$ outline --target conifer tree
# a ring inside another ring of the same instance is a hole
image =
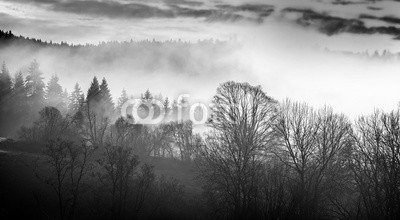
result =
[[[114,113],[114,102],[113,104],[111,93],[108,87],[108,84],[105,78],[103,78],[102,83],[100,86],[100,93],[101,105],[102,109],[105,114],[110,115]]]
[[[18,72],[14,77],[14,84],[12,92],[12,104],[11,109],[13,109],[13,113],[16,114],[22,114],[28,110],[27,105],[27,90],[26,90],[24,78],[22,72]]]
[[[6,62],[3,62],[0,73],[0,102],[5,99],[5,97],[11,93],[12,87],[12,81],[10,76],[9,71],[5,63]]]
[[[170,105],[169,107],[170,103],[168,97],[166,97],[163,103],[164,111],[166,116],[168,117],[170,112]]]
[[[78,83],[76,83],[74,87],[74,91],[71,93],[68,110],[69,113],[74,114],[79,111],[80,111],[83,105],[84,97],[83,99],[83,94],[80,87]]]
[[[99,83],[97,79],[97,77],[94,77],[90,87],[88,90],[86,100],[90,105],[97,105],[100,99],[100,88]]]
[[[142,94],[142,100],[145,101],[151,101],[153,98],[153,96],[149,90],[148,88],[144,94]]]
[[[25,84],[22,72],[18,72],[14,77],[14,81],[13,92],[18,92],[16,91],[24,90],[25,88]]]
[[[22,124],[26,122],[29,115],[30,108],[27,104],[27,92],[25,86],[24,78],[21,72],[19,72],[14,77],[12,90],[10,94],[6,104],[0,104],[0,136],[8,136],[14,134],[15,131],[19,129]]]
[[[63,98],[63,91],[62,87],[59,83],[59,78],[57,75],[53,75],[49,81],[47,85],[46,94],[46,104],[49,106],[55,107],[56,108],[62,112],[62,109],[60,108],[65,108],[65,104]]]
[[[68,90],[65,88],[62,94],[62,100],[63,104],[61,113],[62,112],[63,113],[67,113],[69,104],[70,104],[69,95]]]
[[[127,93],[125,89],[123,89],[120,97],[118,100],[117,107],[117,112],[118,114],[121,109],[124,103],[128,101],[129,99]]]
[[[31,102],[32,107],[37,105],[39,109],[43,106],[44,102],[44,92],[45,84],[43,81],[42,73],[39,68],[39,64],[35,59],[31,64],[28,70],[28,74],[26,78],[26,87],[28,94],[29,101]]]

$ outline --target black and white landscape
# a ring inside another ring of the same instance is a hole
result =
[[[400,2],[392,0],[0,0],[0,219],[400,219]]]

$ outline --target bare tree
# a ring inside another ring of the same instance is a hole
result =
[[[153,156],[158,157],[162,156],[163,157],[170,156],[168,157],[173,157],[173,150],[172,146],[173,140],[173,136],[174,128],[173,124],[161,124],[161,125],[154,127],[151,131],[151,146],[153,154]]]
[[[100,181],[110,188],[111,198],[111,212],[112,218],[122,218],[125,212],[127,201],[127,197],[129,190],[129,186],[128,184],[133,175],[135,170],[139,163],[137,156],[133,154],[133,149],[125,147],[115,146],[107,144],[104,149],[104,153],[102,158],[98,159],[97,161],[101,168],[103,168],[105,172],[99,172],[98,175]]]
[[[357,121],[354,150],[352,161],[354,176],[357,188],[360,195],[362,211],[365,217],[370,219],[381,218],[397,219],[400,215],[400,188],[399,190],[400,179],[400,112],[396,111],[389,113],[385,113],[377,111],[372,115],[362,117]]]
[[[269,97],[262,91],[261,87],[254,87],[246,83],[227,82],[219,86],[213,100],[213,110],[208,124],[212,131],[206,140],[206,144],[201,149],[200,153],[201,157],[200,161],[201,174],[214,198],[218,198],[217,205],[225,208],[224,212],[231,218],[237,217],[241,219],[249,217],[250,211],[256,201],[255,197],[259,171],[262,167],[265,151],[271,144],[273,137],[272,131],[274,118],[276,113],[276,102]]]
[[[291,169],[293,173],[292,196],[292,215],[305,218],[318,218],[318,211],[324,210],[325,201],[320,200],[325,197],[324,192],[329,191],[327,185],[333,179],[328,179],[328,174],[332,174],[331,170],[335,167],[341,167],[339,155],[341,151],[350,146],[351,125],[343,115],[334,114],[331,109],[325,107],[317,112],[310,107],[304,104],[294,103],[288,100],[281,104],[279,115],[275,129],[279,138],[279,143],[275,150],[276,155],[281,159],[281,161]]]
[[[82,186],[83,180],[90,168],[90,159],[94,149],[84,144],[80,145],[75,145],[73,142],[60,139],[48,141],[44,153],[46,157],[45,161],[50,170],[50,175],[43,176],[38,174],[38,177],[51,187],[55,192],[58,198],[59,214],[61,219],[64,219],[68,212],[68,216],[73,219],[75,214],[77,203],[82,192]]]
[[[85,103],[84,112],[84,126],[85,130],[84,135],[91,143],[93,145],[96,147],[103,146],[104,143],[104,139],[106,135],[106,132],[110,124],[110,119],[102,114],[98,113],[97,109],[93,108],[96,106],[92,106],[91,102],[87,102]]]

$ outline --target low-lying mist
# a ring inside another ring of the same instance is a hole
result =
[[[268,94],[278,100],[289,98],[309,103],[317,108],[328,104],[337,111],[345,113],[351,117],[372,112],[374,108],[389,110],[397,106],[400,89],[397,84],[400,79],[398,72],[400,66],[398,61],[380,61],[346,55],[345,53],[326,53],[325,47],[332,51],[349,51],[354,53],[366,51],[371,54],[375,51],[389,50],[398,53],[399,44],[388,37],[345,34],[329,37],[312,30],[303,29],[293,24],[289,24],[284,21],[274,20],[261,25],[233,26],[227,29],[234,39],[226,41],[207,40],[195,42],[173,41],[134,41],[122,43],[104,43],[97,46],[73,47],[36,47],[14,44],[0,50],[0,60],[5,61],[12,73],[26,70],[18,68],[28,65],[34,58],[38,61],[47,81],[51,75],[56,74],[60,77],[60,83],[70,92],[77,81],[86,92],[94,75],[100,78],[106,77],[115,101],[121,93],[122,89],[126,89],[128,93],[137,96],[148,89],[155,94],[160,93],[173,99],[184,93],[190,94],[190,100],[207,102],[213,96],[218,85],[227,80],[243,81],[261,85]],[[371,41],[377,44],[366,44]]]

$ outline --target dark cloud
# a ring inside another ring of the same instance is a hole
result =
[[[235,12],[251,12],[258,16],[260,18],[266,17],[270,15],[274,10],[274,6],[270,5],[262,4],[251,4],[233,5],[223,4],[221,5],[217,5],[218,8],[224,10]]]
[[[368,6],[367,8],[370,10],[375,11],[379,11],[383,9],[379,7]]]
[[[321,32],[328,35],[333,35],[343,33],[366,34],[386,34],[391,35],[395,37],[395,39],[399,38],[400,34],[400,28],[395,27],[391,26],[366,27],[363,21],[358,19],[347,19],[339,17],[332,16],[327,13],[319,13],[314,11],[310,9],[306,9],[286,8],[281,12],[292,12],[299,13],[302,15],[295,21],[299,24],[305,27],[312,27],[316,28]],[[395,20],[392,17],[391,21]]]
[[[263,18],[269,16],[273,11],[273,7],[269,5],[264,5],[258,4],[254,5],[250,4],[245,4],[237,6],[229,5],[219,5],[215,7],[204,8],[199,6],[205,5],[201,2],[186,0],[162,0],[160,5],[158,6],[140,1],[123,2],[121,1],[108,1],[86,0],[81,1],[75,0],[63,1],[65,0],[16,0],[17,2],[31,4],[53,11],[85,15],[93,17],[121,18],[128,19],[132,18],[136,19],[157,18],[174,18],[181,17],[204,18],[206,22],[223,21],[233,22],[241,20],[247,20],[259,23],[263,21]],[[254,17],[246,17],[238,13],[244,11],[254,13]]]
[[[388,16],[378,17],[370,15],[362,14],[358,17],[361,19],[367,19],[378,20],[393,24],[400,24],[400,18],[395,17],[391,16]]]
[[[241,15],[221,10],[213,9],[196,9],[183,7],[175,5],[171,5],[171,9],[177,17],[188,17],[201,18],[205,18],[206,23],[207,22],[216,22],[220,21],[225,22],[234,22],[242,20],[247,20],[254,21],[250,19],[252,18],[247,18]]]
[[[163,1],[167,4],[174,5],[179,5],[196,6],[200,6],[204,5],[204,3],[196,1],[180,0],[165,0]]]
[[[73,13],[85,15],[98,16],[113,18],[150,18],[155,17],[170,18],[175,16],[171,11],[161,9],[157,7],[143,4],[135,3],[123,3],[112,1],[102,1],[104,2],[88,0],[90,1],[73,1],[59,2],[55,4],[52,4],[50,8],[55,11]]]
[[[337,1],[333,1],[332,4],[335,5],[356,5],[363,4],[367,4],[372,3],[367,1],[362,2],[356,1],[357,2],[352,1],[336,0]]]

